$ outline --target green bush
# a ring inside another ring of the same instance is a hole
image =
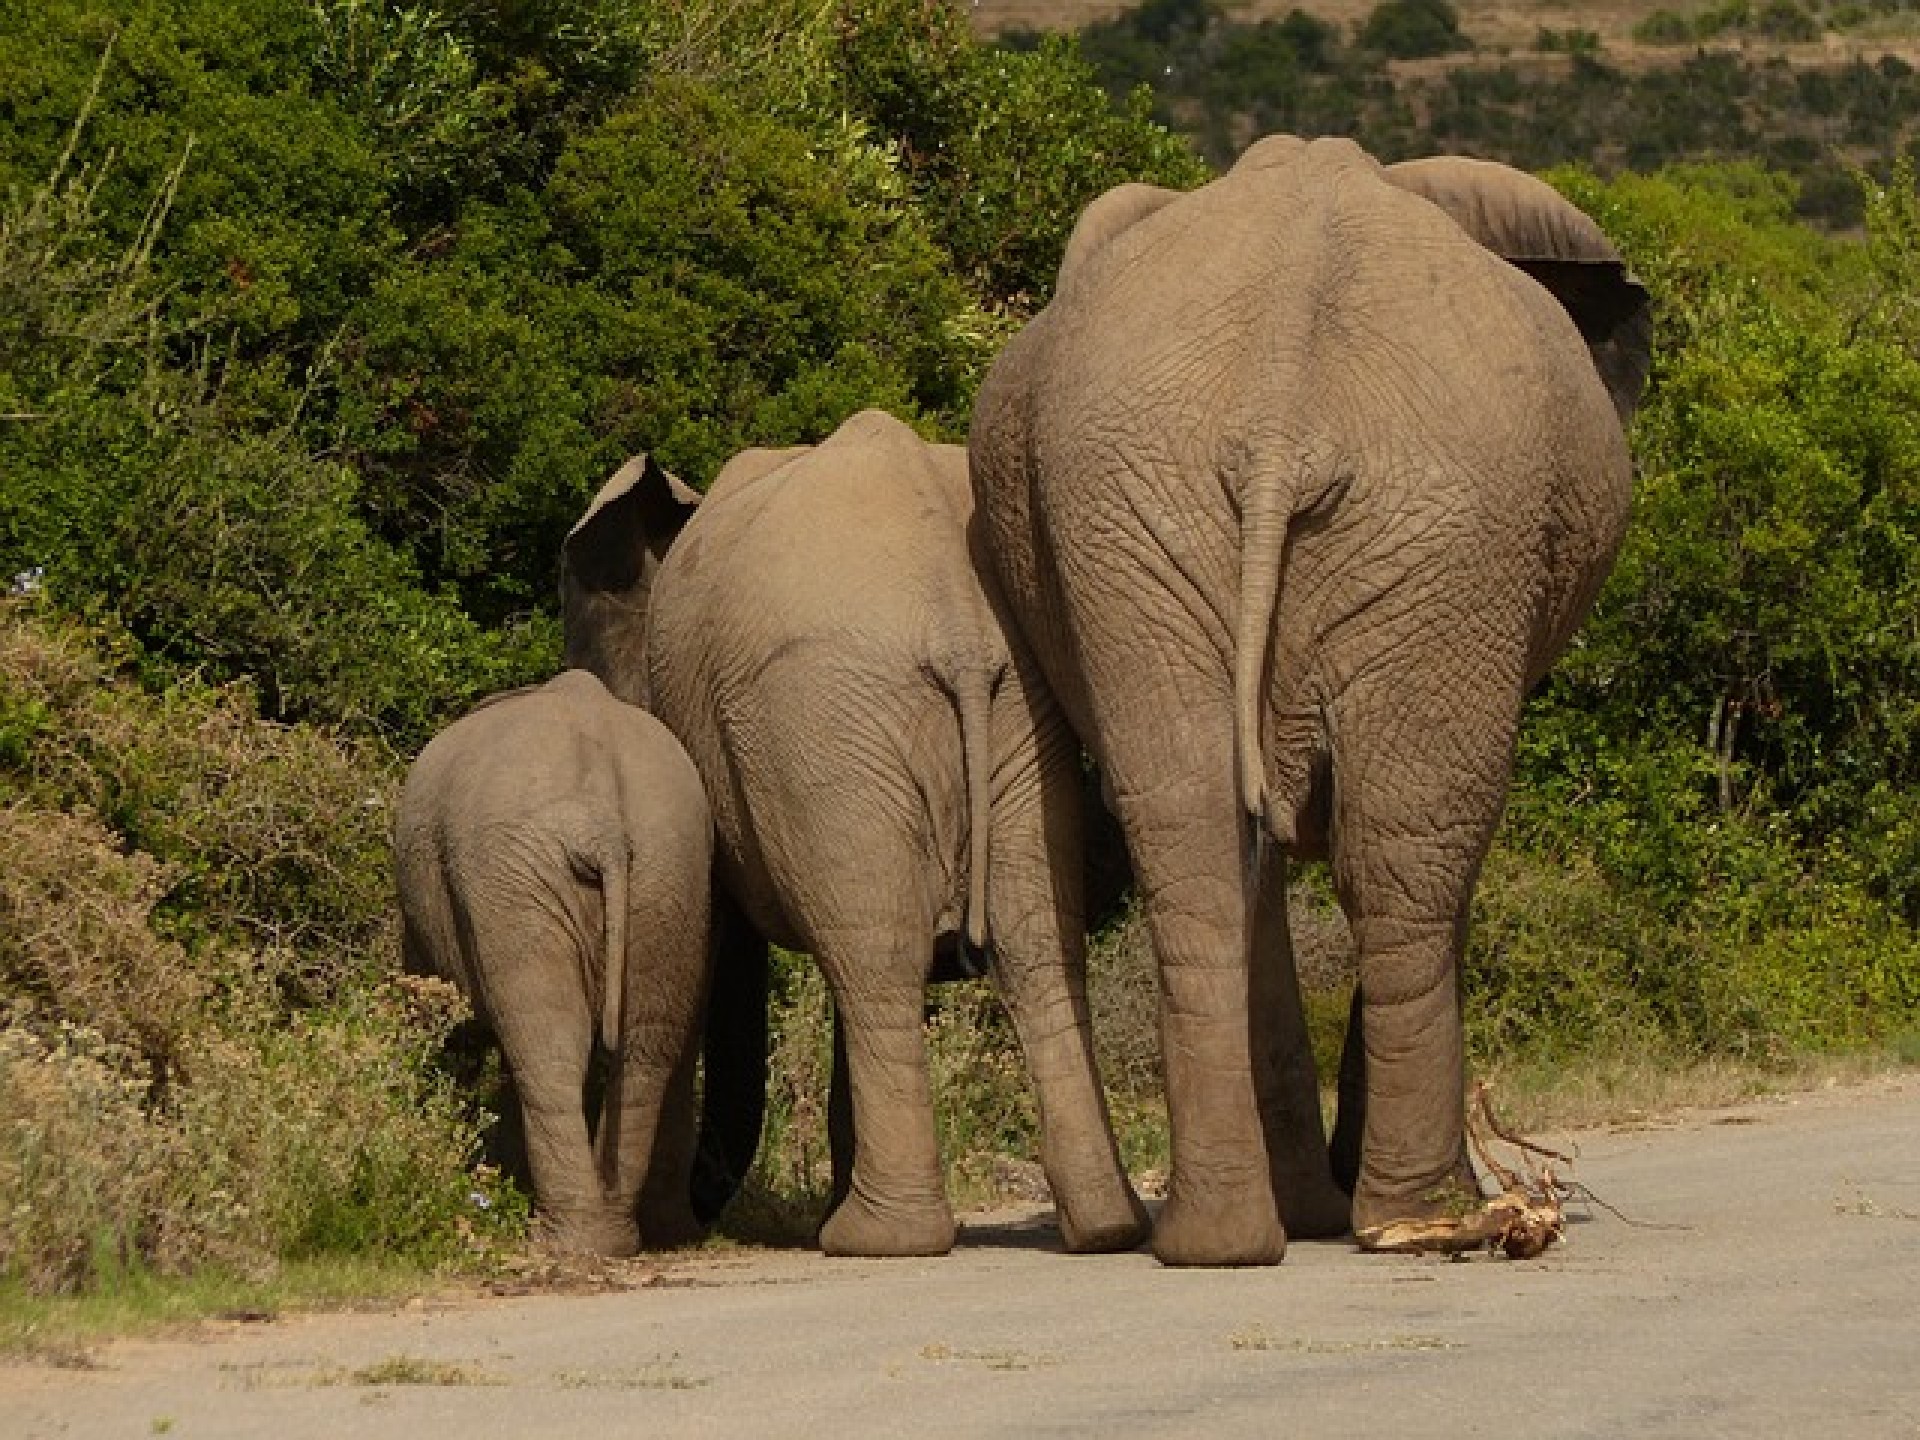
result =
[[[0,994],[6,1001],[0,1104],[10,1118],[0,1139],[0,1249],[5,1275],[37,1289],[73,1289],[134,1267],[173,1273],[208,1265],[254,1273],[306,1255],[379,1250],[439,1262],[524,1218],[524,1203],[473,1167],[482,1117],[438,1067],[439,1046],[462,1009],[447,986],[400,981],[386,835],[396,764],[380,749],[256,718],[248,691],[179,682],[157,697],[129,673],[136,647],[50,619],[31,601],[0,600]],[[82,1114],[91,1105],[114,1141]],[[64,1192],[90,1197],[47,1209]]]
[[[1585,176],[1560,177],[1617,237],[1661,301],[1655,379],[1634,431],[1639,476],[1633,528],[1594,615],[1527,715],[1506,829],[1479,896],[1467,1009],[1481,1054],[1573,1053],[1623,1044],[1766,1061],[1807,1049],[1868,1047],[1909,1026],[1920,992],[1913,894],[1912,720],[1920,657],[1902,625],[1920,577],[1919,436],[1908,421],[1920,368],[1887,329],[1899,316],[1874,300],[1862,249],[1822,241],[1791,222],[1792,190],[1756,171],[1692,172],[1602,185]],[[1885,275],[1905,275],[1902,211],[1913,204],[1911,184],[1878,192],[1873,234]]]
[[[1445,54],[1472,48],[1472,42],[1460,31],[1458,11],[1446,0],[1384,0],[1360,23],[1355,36],[1360,47],[1402,60]]]
[[[123,249],[110,242],[116,225],[101,198],[117,167],[80,168],[68,157],[0,213],[0,403],[8,406],[0,433],[0,573],[42,572],[48,591],[73,611],[115,611],[156,658],[223,677],[252,676],[271,715],[350,723],[417,742],[480,692],[527,677],[557,650],[552,628],[526,628],[488,641],[453,602],[424,588],[412,564],[367,529],[354,472],[311,453],[290,415],[257,424],[276,386],[256,386],[244,404],[211,375],[212,350],[191,370],[171,362],[173,348],[208,346],[202,320],[176,318],[162,278],[170,212],[193,169],[187,156],[158,184]],[[106,112],[83,108],[68,145],[81,145]]]

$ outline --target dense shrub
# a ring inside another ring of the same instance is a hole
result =
[[[1770,0],[1756,8],[1745,0],[1725,0],[1688,15],[1660,8],[1636,23],[1631,34],[1643,44],[1670,45],[1713,40],[1731,34],[1752,33],[1768,40],[1795,43],[1818,39],[1824,27],[1813,12],[1792,0]],[[1849,18],[1836,14],[1833,18],[1839,27],[1851,22]]]
[[[1184,188],[1200,182],[1205,171],[1186,147],[1152,122],[1149,96],[1135,92],[1113,110],[1071,45],[1050,39],[1028,54],[972,49],[925,112],[932,121],[909,152],[924,211],[959,268],[986,302],[1025,316],[1049,298],[1060,254],[1082,207],[1095,196],[1128,179]]]
[[[1600,35],[1596,31],[1575,27],[1562,31],[1542,26],[1536,33],[1533,49],[1541,52],[1591,56],[1596,55],[1603,49]]]
[[[462,1010],[447,987],[393,980],[397,967],[386,834],[393,762],[315,730],[253,719],[247,692],[181,683],[155,699],[124,670],[135,649],[50,620],[17,599],[0,602],[0,1046],[0,1248],[5,1274],[42,1288],[67,1288],[132,1265],[175,1271],[207,1263],[253,1271],[311,1253],[381,1249],[434,1259],[460,1252],[478,1220],[471,1207],[479,1118],[436,1067],[439,1044]]]
[[[340,989],[326,1005],[291,1015],[276,984],[273,958],[223,941],[188,948],[157,929],[153,909],[174,873],[120,849],[121,839],[96,821],[10,804],[0,808],[0,984],[11,1001],[0,1017],[0,1276],[41,1293],[76,1289],[141,1267],[171,1274],[206,1265],[254,1273],[315,1253],[384,1251],[430,1261],[461,1254],[477,1232],[518,1211],[513,1202],[474,1208],[476,1123],[433,1064],[441,1041],[461,1010],[447,986],[369,982]]]
[[[48,591],[73,610],[115,610],[154,657],[224,676],[252,675],[271,715],[347,722],[417,741],[473,695],[526,675],[552,652],[551,631],[523,630],[488,641],[449,598],[427,591],[410,561],[381,542],[362,518],[356,474],[312,452],[298,425],[298,403],[274,401],[276,366],[244,368],[239,351],[216,353],[206,332],[212,315],[183,319],[163,282],[169,209],[192,166],[185,157],[140,201],[143,218],[121,248],[104,197],[122,162],[83,167],[70,155],[0,210],[0,434],[0,574],[41,574]],[[84,106],[68,144],[79,148],[104,112]]]
[[[148,1083],[137,1058],[86,1029],[61,1028],[50,1037],[0,1019],[0,1205],[0,1277],[40,1294],[70,1291],[125,1270],[150,1246],[153,1224],[173,1161],[166,1129],[150,1116],[144,1104]]]
[[[703,87],[663,79],[565,146],[542,193],[515,207],[474,208],[442,255],[397,267],[370,294],[348,367],[347,434],[386,532],[433,556],[436,572],[460,584],[470,610],[493,622],[549,605],[559,541],[605,476],[633,451],[648,450],[677,472],[704,481],[738,448],[816,440],[866,404],[952,427],[983,363],[982,324],[889,171],[854,168],[817,152],[806,136]]]
[[[393,921],[387,844],[396,767],[387,751],[312,727],[263,724],[248,689],[177,682],[163,696],[147,696],[134,679],[132,642],[55,623],[32,604],[0,600],[0,790],[40,808],[95,816],[135,852],[129,863],[152,866],[141,892],[157,905],[168,932],[195,943],[208,939],[257,947],[281,956],[309,999],[327,999],[380,973]],[[159,985],[142,984],[133,991],[154,990],[154,1014],[168,1013]],[[110,1030],[89,1010],[74,1017]],[[69,936],[83,956],[95,948]]]
[[[1792,42],[1805,42],[1818,39],[1822,29],[1820,23],[1802,7],[1791,0],[1770,0],[1754,18],[1754,27],[1757,33],[1769,39]]]
[[[1920,579],[1920,436],[1911,423],[1920,364],[1886,332],[1857,247],[1824,242],[1791,222],[1792,190],[1754,170],[1602,183],[1576,174],[1561,179],[1616,235],[1662,301],[1654,383],[1634,432],[1639,471],[1634,527],[1593,617],[1528,714],[1506,834],[1480,899],[1470,989],[1484,1000],[1481,1044],[1507,1052],[1530,1042],[1572,1047],[1638,1030],[1641,1043],[1762,1057],[1810,1047],[1872,1043],[1909,1025],[1920,995],[1912,882],[1913,708],[1920,663],[1907,623]],[[1888,275],[1904,274],[1911,182],[1878,194],[1873,234]]]
[[[1399,59],[1427,57],[1471,48],[1471,42],[1460,30],[1457,9],[1446,0],[1386,0],[1374,8],[1359,26],[1355,36],[1360,47]]]
[[[1683,16],[1668,9],[1657,9],[1634,24],[1631,37],[1642,44],[1657,45],[1672,45],[1690,43],[1694,37],[1693,25]]]

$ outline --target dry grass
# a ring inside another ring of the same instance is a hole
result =
[[[1889,1059],[1883,1054],[1803,1055],[1761,1063],[1729,1059],[1691,1060],[1644,1050],[1629,1054],[1602,1054],[1585,1057],[1574,1067],[1538,1061],[1485,1066],[1484,1074],[1493,1086],[1502,1120],[1523,1134],[1654,1122],[1685,1110],[1722,1107],[1764,1096],[1857,1083],[1886,1070]]]
[[[109,1337],[194,1334],[209,1325],[262,1322],[294,1310],[340,1310],[395,1303],[422,1293],[436,1284],[413,1263],[378,1253],[351,1257],[334,1256],[288,1263],[271,1277],[249,1277],[211,1270],[165,1279],[137,1271],[83,1293],[50,1297],[31,1296],[21,1285],[0,1285],[0,1356],[29,1356],[39,1363],[90,1365],[92,1344]]]
[[[1097,1057],[1103,1081],[1121,1102],[1158,1099],[1162,1089],[1159,1037],[1159,997],[1156,964],[1144,917],[1136,906],[1096,941],[1089,956],[1089,992]],[[1308,879],[1290,885],[1288,905],[1293,951],[1308,1011],[1309,1026],[1324,1073],[1332,1073],[1345,1023],[1355,960],[1351,932],[1345,918],[1324,887]]]
[[[923,1346],[919,1353],[921,1359],[937,1363],[965,1363],[978,1365],[985,1369],[997,1371],[1026,1371],[1060,1364],[1060,1357],[1050,1352],[1032,1352],[1015,1349],[984,1349],[955,1347],[936,1342]]]
[[[398,1354],[344,1373],[341,1383],[363,1386],[412,1386],[457,1387],[505,1384],[478,1367],[460,1362]]]

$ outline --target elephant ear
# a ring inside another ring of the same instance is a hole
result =
[[[1437,205],[1479,243],[1534,278],[1555,296],[1579,329],[1624,426],[1636,409],[1651,362],[1652,324],[1649,295],[1598,224],[1544,182],[1501,164],[1458,157],[1433,157],[1384,167],[1388,181]]]
[[[561,592],[565,664],[593,672],[617,698],[641,704],[644,696],[643,650],[648,602],[654,574],[699,502],[701,496],[664,470],[647,454],[629,460],[604,485],[562,543]]]
[[[1059,270],[1059,286],[1063,287],[1118,236],[1180,197],[1180,192],[1141,183],[1129,182],[1108,190],[1088,204],[1077,221],[1068,241]]]

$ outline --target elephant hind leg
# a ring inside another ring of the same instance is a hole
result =
[[[1255,1082],[1273,1189],[1289,1237],[1324,1239],[1347,1234],[1350,1223],[1349,1193],[1335,1182],[1320,1111],[1320,1088],[1291,941],[1287,911],[1287,866],[1279,846],[1264,840],[1257,846],[1257,892],[1249,988],[1249,1019]]]
[[[994,973],[1032,1076],[1040,1111],[1042,1164],[1056,1204],[1063,1243],[1071,1253],[1097,1253],[1132,1249],[1148,1238],[1151,1223],[1122,1166],[1094,1057],[1087,993],[1078,814],[1081,803],[1077,749],[1056,712],[1048,708],[1033,726],[1038,743],[1002,760],[994,806],[990,898]]]
[[[1355,1131],[1359,1140],[1352,1223],[1362,1241],[1388,1223],[1457,1216],[1463,1186],[1476,1195],[1464,1135],[1465,1062],[1458,988],[1472,889],[1504,805],[1520,686],[1454,671],[1443,677],[1397,676],[1394,705],[1357,706],[1337,718],[1333,775],[1335,820],[1331,849],[1335,883],[1353,926],[1359,969],[1357,1010],[1362,1050],[1343,1056],[1343,1090],[1364,1083],[1363,1119],[1336,1126],[1336,1162],[1351,1167]]]
[[[957,1232],[946,1196],[938,1148],[923,1025],[925,968],[931,923],[919,928],[892,926],[873,931],[839,931],[818,939],[817,957],[828,977],[845,1035],[846,1075],[853,1117],[853,1161],[846,1193],[821,1228],[819,1242],[827,1254],[854,1256],[927,1256],[947,1253]]]
[[[493,1018],[519,1105],[541,1233],[556,1247],[610,1255],[632,1254],[639,1243],[634,1217],[610,1204],[596,1166],[583,1098],[594,1039],[594,1018],[579,982],[581,971],[577,942],[568,925],[536,904],[516,903],[517,896],[492,895],[469,897],[462,919],[486,1011]]]
[[[707,876],[703,873],[677,874],[671,866],[644,855],[634,865],[630,885],[626,956],[609,956],[608,963],[625,967],[623,1015],[596,1136],[598,1168],[611,1210],[622,1216],[645,1215],[647,1246],[665,1249],[694,1242],[704,1231],[692,1208],[693,1135],[691,1074],[708,958]]]
[[[1185,735],[1160,739],[1137,754],[1131,734],[1109,737],[1109,759],[1160,970],[1162,1043],[1173,1155],[1168,1197],[1154,1224],[1153,1249],[1169,1265],[1260,1265],[1280,1262],[1288,1242],[1276,1196],[1256,1071],[1249,977],[1255,915],[1243,863],[1252,827],[1239,813],[1233,782],[1230,715],[1222,707],[1210,725],[1197,721]],[[1177,774],[1136,789],[1131,776],[1165,771],[1177,762]]]

